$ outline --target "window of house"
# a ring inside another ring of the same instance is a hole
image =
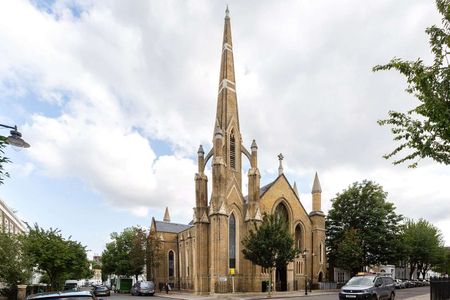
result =
[[[236,221],[233,213],[232,213],[229,219],[229,268],[235,268],[236,266]]]

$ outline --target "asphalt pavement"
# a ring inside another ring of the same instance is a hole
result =
[[[267,299],[267,293],[243,293],[207,295],[203,296],[185,292],[170,291],[169,294],[161,293],[156,293],[155,296],[132,296],[129,294],[112,294],[111,297],[99,297],[103,300],[144,300],[143,297],[151,299],[147,300],[166,299],[202,300],[225,299],[235,300],[239,299],[250,300]],[[303,291],[287,292],[276,292],[272,294],[272,299],[291,299],[308,297],[312,300],[338,300],[338,291],[336,290],[326,291],[314,290],[306,296]],[[396,300],[402,300],[406,299],[411,300],[430,300],[430,287],[418,287],[414,288],[396,290]]]

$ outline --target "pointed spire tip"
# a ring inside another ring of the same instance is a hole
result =
[[[227,3],[225,14],[226,12],[226,17],[229,17],[229,8]]]
[[[166,207],[163,221],[166,222],[170,222],[170,217],[168,207]]]
[[[312,190],[312,193],[320,193],[322,192],[320,183],[317,172],[315,174]]]

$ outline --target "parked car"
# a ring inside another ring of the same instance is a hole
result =
[[[93,291],[94,295],[98,297],[99,296],[110,296],[110,290],[107,286],[103,285],[98,285],[94,287]]]
[[[395,288],[397,289],[401,289],[406,288],[406,282],[400,279],[396,279],[395,282]]]
[[[131,295],[149,295],[153,296],[155,292],[155,284],[151,281],[142,281],[140,282],[136,282],[131,289]]]
[[[405,281],[406,288],[410,288],[415,286],[413,282],[414,281],[408,280]]]
[[[351,278],[341,289],[339,295],[340,300],[356,299],[381,300],[385,299],[394,300],[395,298],[395,286],[394,281],[391,277],[387,276],[383,276],[371,273],[360,273],[356,276]]]
[[[96,300],[95,296],[89,291],[79,291],[69,290],[67,291],[49,292],[45,293],[41,293],[29,295],[26,299],[29,300]]]

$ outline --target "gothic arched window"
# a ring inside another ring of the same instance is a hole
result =
[[[169,277],[173,277],[174,275],[174,252],[171,250],[170,249],[168,256],[168,273]]]
[[[236,266],[236,221],[234,215],[235,214],[231,214],[229,220],[229,268],[235,268]]]
[[[302,232],[300,224],[298,224],[295,229],[295,248],[300,250],[303,251],[302,238]]]
[[[276,207],[275,213],[279,218],[283,219],[286,223],[287,226],[289,222],[289,217],[287,208],[286,208],[285,204],[281,203]]]
[[[236,169],[236,150],[235,139],[234,132],[232,132],[230,136],[230,164],[231,168]]]

